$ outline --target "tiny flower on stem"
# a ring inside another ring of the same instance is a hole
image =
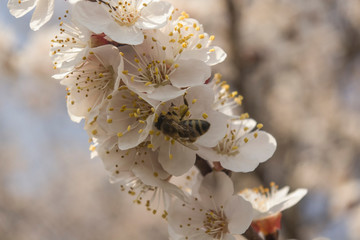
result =
[[[254,209],[254,219],[252,225],[255,230],[265,236],[271,234],[276,234],[280,230],[281,212],[286,209],[290,208],[300,201],[307,193],[307,189],[298,189],[288,195],[289,189],[288,185],[279,190],[277,185],[273,181],[270,185],[270,189],[262,187],[251,189],[246,189],[240,192],[239,196],[242,196],[251,203]]]

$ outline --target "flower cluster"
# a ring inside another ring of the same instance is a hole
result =
[[[90,138],[92,155],[101,158],[112,182],[117,182],[133,197],[136,203],[145,205],[147,209],[155,213],[161,209],[162,215],[169,223],[169,232],[172,239],[232,239],[236,235],[244,233],[257,215],[253,210],[258,199],[234,193],[233,181],[221,170],[236,172],[250,172],[273,155],[277,144],[273,136],[262,130],[263,125],[250,118],[247,113],[236,115],[243,99],[236,91],[231,92],[230,87],[219,74],[212,75],[211,67],[224,61],[227,54],[219,47],[213,45],[214,37],[205,32],[201,24],[184,12],[180,12],[167,2],[156,0],[81,0],[71,2],[71,20],[61,20],[59,33],[52,41],[50,54],[57,72],[54,76],[67,90],[67,107],[70,118],[76,122],[84,121],[85,128]],[[19,17],[36,7],[30,26],[35,30],[50,19],[54,6],[54,0],[41,0],[15,1],[9,0],[8,7],[14,16]],[[179,187],[172,179],[188,175],[198,161],[204,161],[216,170],[198,179],[191,190]]]

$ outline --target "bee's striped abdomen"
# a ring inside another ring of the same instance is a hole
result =
[[[188,119],[190,120],[185,120],[180,122],[180,124],[184,126],[190,130],[191,129],[190,133],[191,137],[198,137],[206,133],[210,127],[210,123],[206,121],[197,119]]]

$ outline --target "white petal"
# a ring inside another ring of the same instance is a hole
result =
[[[192,210],[193,207],[198,207],[195,205],[187,204],[177,198],[171,205],[169,209],[168,222],[169,225],[175,233],[177,235],[183,236],[183,237],[187,236],[191,237],[188,239],[200,239],[194,236],[198,236],[202,239],[208,239],[204,237],[210,236],[206,234],[202,230],[198,231],[195,230],[198,224],[200,229],[204,216],[203,214],[199,213],[199,210],[195,211]],[[189,227],[187,224],[189,221],[189,217],[191,220],[191,224]],[[178,239],[183,239],[182,237]]]
[[[222,113],[214,111],[205,111],[208,116],[206,120],[207,121],[211,124],[209,129],[208,132],[197,139],[196,143],[203,146],[208,147],[212,147],[216,146],[221,139],[225,136],[227,130],[226,125],[226,124],[228,120],[228,116]]]
[[[121,54],[120,56],[118,48],[112,45],[108,44],[109,45],[98,46],[100,47],[92,48],[91,50],[102,64],[104,67],[113,66],[114,71],[116,71],[117,70],[119,65],[120,65],[120,60]]]
[[[280,203],[270,208],[269,212],[273,213],[280,212],[293,206],[301,200],[307,193],[307,189],[297,189],[297,190],[291,193],[284,198],[282,200]]]
[[[173,145],[167,140],[160,148],[159,157],[159,161],[164,169],[172,175],[179,176],[185,173],[194,165],[196,157],[196,152],[181,144],[176,141]],[[172,159],[170,159],[170,154],[172,155]]]
[[[24,16],[25,14],[29,12],[34,8],[38,1],[39,0],[22,0],[21,3],[22,4],[19,4],[19,0],[9,0],[7,5],[10,13],[17,18]]]
[[[222,62],[226,59],[227,55],[225,51],[219,47],[215,46],[210,48],[209,49],[208,56],[209,56],[208,60],[205,62],[210,66],[212,66]]]
[[[251,203],[250,203],[239,196],[232,196],[230,200],[227,202],[225,207],[224,212],[228,220],[228,226],[230,233],[235,234],[241,234],[245,232],[247,230],[251,223],[253,219],[253,209]]]
[[[210,78],[211,74],[211,70],[209,66],[207,66],[204,62],[197,60],[180,60],[176,62],[179,66],[174,72],[174,73],[170,75],[170,80],[173,86],[180,88],[186,87],[197,86],[205,83],[206,80]]]
[[[170,85],[166,85],[166,86],[159,87],[154,89],[151,93],[147,94],[148,97],[154,99],[161,101],[167,101],[175,98],[184,94],[186,90],[181,90],[178,88]]]
[[[111,19],[108,13],[96,2],[83,1],[79,1],[74,5],[73,14],[74,18],[78,21],[83,25],[92,31],[98,34],[103,33],[105,28],[107,24],[113,22],[113,19]]]
[[[220,159],[221,163],[224,168],[229,169],[236,172],[246,172],[253,171],[258,165],[260,163],[264,162],[270,158],[274,153],[276,149],[277,144],[275,138],[271,135],[263,131],[257,131],[258,136],[255,139],[252,134],[247,135],[248,141],[246,144],[245,141],[241,140],[241,144],[239,148],[239,154],[232,156],[226,158]]]
[[[217,207],[224,206],[225,202],[233,195],[234,191],[233,183],[229,177],[225,173],[221,172],[217,172],[213,171],[205,176],[200,186],[199,190],[199,194],[203,203],[204,203],[206,207],[210,209],[214,209],[214,201]]]
[[[190,49],[192,50],[186,50],[180,55],[180,59],[183,60],[194,59],[199,60],[203,62],[209,61],[208,60],[209,58],[208,53],[208,49],[204,49],[206,48],[197,50]]]
[[[104,26],[103,31],[106,35],[107,35],[113,40],[119,43],[126,44],[136,45],[141,44],[144,40],[144,36],[142,31],[138,28],[134,26],[128,26],[130,27],[122,26],[121,26],[114,21],[113,21]]]
[[[137,21],[136,25],[141,29],[152,29],[159,28],[163,27],[166,23],[172,9],[172,5],[170,3],[162,1],[153,1],[141,10],[141,18]]]
[[[38,0],[38,2],[35,10],[32,16],[32,18],[30,24],[30,28],[35,31],[37,30],[47,22],[49,21],[53,14],[54,10],[54,0]]]

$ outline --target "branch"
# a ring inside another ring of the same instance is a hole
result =
[[[196,155],[196,160],[195,165],[198,169],[202,175],[203,176],[207,175],[208,173],[212,172],[212,168],[209,163],[198,155]]]

